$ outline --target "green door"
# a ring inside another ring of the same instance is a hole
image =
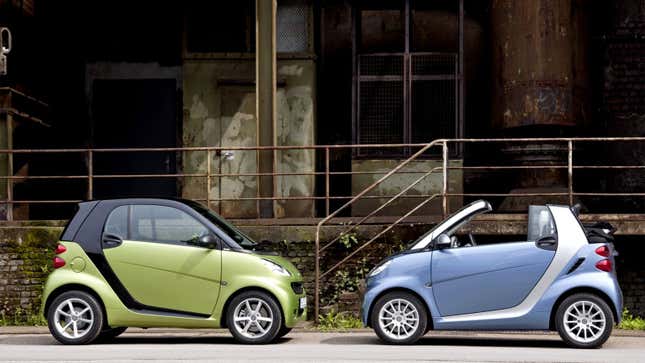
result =
[[[203,224],[183,211],[172,207],[153,205],[119,206],[109,215],[104,232],[122,237],[123,241],[119,246],[104,249],[105,257],[118,278],[132,297],[139,302],[150,307],[169,309],[184,312],[210,315],[216,303],[220,288],[221,268],[221,250],[193,246],[188,243],[210,232]]]

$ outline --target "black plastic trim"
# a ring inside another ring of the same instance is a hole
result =
[[[585,260],[585,258],[583,257],[579,258],[577,260],[568,271],[567,274],[570,274],[580,267]]]
[[[305,291],[304,290],[303,282],[292,282],[291,284],[292,290],[293,290],[295,294],[301,294]]]
[[[69,221],[65,227],[61,235],[60,239],[64,241],[74,241],[75,236],[85,220],[96,206],[98,203],[98,201],[92,201],[88,202],[84,202],[78,203],[76,212],[74,216]]]

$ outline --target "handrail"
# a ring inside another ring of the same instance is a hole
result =
[[[372,242],[375,238],[371,239],[362,245],[355,251],[335,265],[321,276],[320,270],[320,255],[322,251],[320,249],[320,230],[323,225],[343,210],[361,198],[370,191],[422,154],[432,147],[441,143],[444,145],[444,161],[446,156],[445,153],[446,144],[444,140],[436,140],[427,144],[418,151],[399,164],[389,172],[376,181],[359,193],[349,201],[321,220],[316,226],[315,239],[315,299],[314,303],[315,317],[315,321],[318,321],[320,306],[320,280],[323,276],[336,268]],[[398,198],[401,194],[400,193],[389,201]],[[430,200],[429,197],[423,204]],[[394,224],[387,228],[388,231]],[[396,224],[401,221],[398,220],[394,223]],[[361,222],[366,221],[364,218]],[[415,208],[414,211],[419,208]],[[446,173],[444,169],[444,174]]]

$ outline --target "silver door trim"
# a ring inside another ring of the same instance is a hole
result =
[[[548,207],[554,219],[556,225],[558,237],[558,245],[557,250],[549,266],[536,285],[522,302],[514,307],[498,310],[448,316],[438,319],[442,323],[506,319],[516,318],[525,315],[530,312],[561,272],[582,247],[588,243],[585,233],[583,232],[579,222],[573,214],[568,206],[553,206],[549,205]]]

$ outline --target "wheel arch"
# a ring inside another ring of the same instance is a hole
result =
[[[239,289],[232,293],[227,299],[222,308],[219,320],[219,326],[223,328],[228,328],[226,316],[231,302],[234,298],[245,292],[254,291],[258,291],[266,294],[272,297],[276,302],[280,310],[282,317],[283,323],[286,318],[282,304],[278,298],[274,293],[267,289],[259,286],[248,286]]]
[[[43,313],[45,319],[47,319],[47,314],[50,306],[53,300],[60,295],[66,292],[71,291],[81,291],[89,294],[93,296],[97,301],[102,310],[103,314],[103,320],[104,326],[107,326],[107,311],[105,307],[104,303],[99,294],[91,288],[85,285],[74,283],[69,284],[61,285],[48,294],[47,300],[45,302]]]
[[[432,314],[426,301],[420,294],[413,290],[409,288],[401,287],[394,287],[383,290],[379,293],[372,301],[369,307],[367,318],[367,326],[371,328],[371,317],[374,305],[381,298],[387,294],[394,292],[399,292],[408,293],[414,296],[421,301],[426,312],[428,319],[427,324],[427,330],[433,329],[433,323]]]
[[[558,308],[563,301],[567,298],[575,294],[582,293],[586,293],[598,296],[600,298],[607,303],[611,310],[613,315],[614,321],[619,321],[618,313],[616,307],[614,303],[611,299],[606,293],[599,289],[585,286],[586,287],[578,287],[568,290],[561,294],[552,306],[551,309],[549,321],[549,330],[555,330],[555,318]]]

